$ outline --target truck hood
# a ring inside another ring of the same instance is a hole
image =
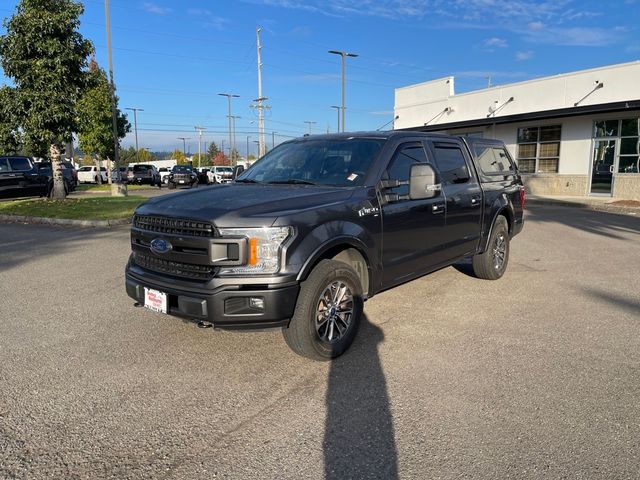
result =
[[[135,214],[146,215],[158,215],[212,222],[218,227],[251,227],[272,225],[278,217],[301,213],[305,210],[324,209],[342,202],[350,198],[354,191],[354,187],[330,187],[299,185],[271,185],[231,183],[217,186],[196,188],[181,192],[155,197],[138,207]]]

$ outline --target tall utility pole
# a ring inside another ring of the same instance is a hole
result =
[[[350,53],[342,51],[330,50],[328,53],[340,55],[342,60],[342,76],[341,74],[342,82],[342,104],[341,108],[342,112],[342,132],[346,131],[345,130],[345,108],[346,110],[345,103],[345,61],[346,57],[352,57],[354,58],[359,56],[353,53]]]
[[[196,126],[195,129],[198,133],[198,167],[202,166],[201,165],[201,154],[202,156],[201,150],[202,132],[207,129],[201,126]]]
[[[138,150],[138,145],[137,124],[137,111],[144,111],[143,109],[134,107],[127,107],[126,110],[130,110],[134,112],[134,127],[135,137],[136,159],[136,163],[140,162],[139,161]]]
[[[304,121],[304,123],[308,124],[309,128],[309,134],[313,133],[312,132],[312,125],[316,124],[318,122],[312,121]]]
[[[182,140],[183,142],[183,154],[186,158],[186,140],[190,140],[190,138],[188,137],[177,137],[177,138]]]
[[[275,134],[278,132],[272,131],[272,150],[275,146]]]
[[[105,7],[106,29],[107,38],[108,60],[109,75],[112,119],[112,123],[114,146],[114,161],[116,169],[119,171],[119,143],[117,125],[117,110],[115,96],[115,88],[113,71],[112,52],[111,42],[110,19],[109,0],[105,0]],[[115,196],[122,195],[127,195],[127,188],[118,175],[117,187],[112,186],[111,194]],[[111,180],[111,175],[109,175],[109,180]]]
[[[331,108],[333,108],[337,110],[337,131],[339,134],[340,130],[340,115],[341,107],[339,106],[332,105]]]
[[[248,162],[249,152],[249,141],[251,137],[249,136],[247,136],[246,139],[246,159]]]
[[[257,64],[258,80],[258,98],[254,100],[255,104],[251,107],[258,109],[258,119],[259,143],[258,156],[261,157],[266,153],[264,126],[264,109],[271,108],[263,103],[267,98],[262,95],[262,76],[261,71],[262,67],[261,56],[261,47],[260,37],[261,27],[257,27],[256,30]]]
[[[229,135],[229,139],[230,149],[235,148],[235,144],[232,125],[233,125],[233,118],[231,112],[231,98],[239,98],[240,96],[236,94],[226,93],[219,93],[218,95],[227,97],[228,101],[228,113]]]

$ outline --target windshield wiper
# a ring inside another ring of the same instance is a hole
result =
[[[248,179],[239,179],[233,180],[237,183],[262,183],[257,181],[256,180],[247,178]]]
[[[284,180],[270,181],[266,183],[271,184],[289,184],[308,185],[317,185],[314,183],[306,180],[298,179],[286,179],[288,180]]]

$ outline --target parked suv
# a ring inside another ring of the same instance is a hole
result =
[[[151,199],[135,210],[131,233],[132,254],[126,267],[126,289],[129,296],[153,311],[189,318],[206,325],[227,328],[281,327],[285,341],[297,353],[320,361],[341,355],[352,343],[362,315],[364,301],[376,294],[469,257],[476,277],[497,280],[506,272],[510,251],[510,240],[523,229],[524,187],[516,166],[502,142],[405,131],[310,136],[283,143],[265,155],[230,184]]]
[[[40,172],[37,165],[31,157],[21,156],[0,156],[0,198],[12,198],[26,196],[43,196],[48,194],[49,178],[45,172]]]
[[[77,170],[78,181],[81,183],[95,183],[99,184],[107,182],[107,172],[106,167],[88,166],[82,166]]]
[[[211,169],[214,179],[211,183],[230,183],[233,179],[233,167],[229,166],[212,166]]]
[[[174,189],[178,186],[187,186],[194,187],[198,186],[198,176],[196,171],[189,165],[177,165],[173,167],[171,172],[168,177],[168,186],[170,189]]]
[[[160,174],[155,166],[151,164],[138,164],[130,168],[128,174],[128,183],[136,183],[139,185],[144,184],[148,184],[152,186],[157,186],[161,188],[162,184]]]

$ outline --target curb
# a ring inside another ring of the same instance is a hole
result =
[[[83,227],[107,227],[123,225],[131,223],[131,218],[125,218],[105,220],[83,220],[65,219],[42,217],[37,217],[17,215],[12,215],[0,214],[0,222],[15,223],[43,224],[48,225],[78,226]]]

